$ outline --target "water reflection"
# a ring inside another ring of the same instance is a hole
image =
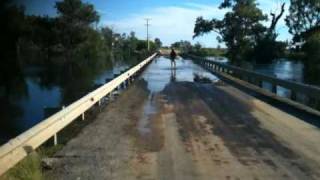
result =
[[[304,66],[301,62],[289,61],[285,59],[277,59],[279,60],[275,60],[272,64],[254,65],[253,68],[254,71],[272,76],[280,79],[293,81],[296,82],[303,82],[303,72]]]
[[[0,85],[0,145],[30,128],[42,120],[49,115],[59,110],[62,106],[66,106],[90,92],[99,85],[105,83],[106,79],[112,79],[116,73],[117,74],[136,63],[143,58],[141,57],[132,57],[128,59],[122,57],[122,59],[100,60],[95,64],[63,65],[64,66],[48,64],[41,67],[32,67],[24,68],[23,72],[17,72],[15,76],[11,75],[10,78],[4,78],[8,82],[6,87]]]
[[[176,68],[171,68],[171,63],[170,59],[163,57],[158,57],[157,59],[152,62],[142,75],[142,77],[148,84],[148,89],[153,93],[159,92],[163,90],[166,85],[173,81],[186,81],[193,82],[194,78],[194,74],[198,74],[198,75],[206,77],[212,80],[212,81],[216,81],[218,78],[212,74],[204,70],[204,69],[197,65],[193,63],[191,59],[185,59],[181,58],[176,60]]]
[[[295,61],[284,58],[280,58],[282,59],[277,59],[273,61],[269,64],[258,64],[250,62],[245,61],[232,64],[233,65],[237,66],[260,73],[270,76],[285,80],[313,85],[320,86],[320,74],[319,67],[315,64],[310,65],[301,61]],[[287,97],[287,98],[291,96],[291,91],[283,87],[277,86],[277,94],[282,97]],[[226,58],[211,57],[206,57],[209,59],[216,62],[231,64]],[[307,100],[303,94],[297,94],[297,100],[301,102],[305,103]],[[272,91],[272,84],[265,82],[263,82],[263,88],[268,89],[266,90]]]
[[[194,75],[197,74],[201,76],[206,77],[213,81],[217,81],[218,78],[212,74],[208,72],[199,66],[195,64],[189,59],[185,59],[181,58],[176,60],[176,68],[172,67],[170,59],[163,57],[158,57],[153,61],[143,73],[141,77],[147,82],[147,88],[149,89],[150,93],[149,97],[144,106],[144,110],[141,118],[138,123],[138,129],[141,135],[146,135],[150,130],[150,120],[153,115],[157,112],[156,110],[154,97],[156,93],[160,92],[170,83],[180,81],[185,81],[194,82]]]
[[[21,121],[16,123],[20,130],[21,129],[26,129],[38,123],[39,119],[41,119],[44,117],[44,113],[43,109],[47,107],[55,107],[59,106],[61,99],[61,90],[60,88],[56,86],[48,88],[45,88],[41,87],[38,81],[38,78],[32,78],[28,77],[27,79],[26,77],[27,86],[29,94],[27,98],[22,99],[16,102],[16,103],[22,110],[22,116],[18,119]]]

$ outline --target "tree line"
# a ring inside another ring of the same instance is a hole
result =
[[[129,34],[115,32],[109,26],[101,27],[99,24],[100,16],[92,4],[78,0],[69,0],[57,1],[54,7],[57,12],[55,16],[45,16],[29,15],[25,13],[25,8],[9,0],[2,0],[0,3],[0,21],[2,31],[0,45],[1,50],[0,57],[0,94],[7,94],[17,89],[17,84],[24,84],[17,82],[22,82],[24,77],[22,73],[26,66],[38,66],[43,67],[53,72],[52,76],[66,73],[73,74],[77,72],[89,71],[88,67],[93,71],[104,66],[108,65],[113,57],[125,59],[132,56],[147,56],[149,53],[146,40],[139,40],[133,31]],[[161,45],[161,39],[157,38],[150,42],[150,52],[158,49]]]
[[[263,13],[261,9],[259,9],[256,0],[223,0],[219,8],[229,10],[221,20],[214,18],[209,20],[199,17],[196,19],[194,31],[194,38],[210,32],[215,32],[219,35],[217,38],[219,42],[225,43],[227,50],[227,55],[231,60],[236,62],[240,60],[251,60],[264,63],[269,62],[274,59],[279,57],[283,57],[288,49],[291,49],[291,53],[303,53],[303,59],[308,62],[320,63],[320,0],[290,0],[289,15],[284,19],[289,29],[289,33],[293,34],[292,44],[292,48],[288,47],[288,43],[276,40],[279,35],[276,31],[276,27],[279,21],[284,16],[286,3],[281,4],[280,12],[273,12],[268,15]],[[271,23],[269,25],[265,25],[267,21]]]
[[[1,21],[4,26],[2,28],[5,32],[4,41],[1,41],[1,49],[6,50],[4,56],[9,57],[15,56],[24,58],[30,56],[42,56],[43,61],[56,60],[62,63],[74,63],[71,61],[79,61],[85,59],[91,59],[97,57],[104,57],[114,51],[122,51],[126,50],[131,54],[146,50],[145,41],[136,39],[134,31],[129,35],[116,33],[111,28],[107,27],[97,28],[100,18],[100,16],[91,3],[85,3],[80,0],[69,0],[57,1],[55,5],[57,12],[57,16],[53,17],[45,16],[25,15],[24,8],[11,3],[9,0],[5,0],[0,3]],[[156,49],[158,44],[151,42],[151,48]],[[55,57],[61,57],[60,61]],[[39,61],[39,57],[36,61]],[[158,37],[156,40],[159,41]]]
[[[191,42],[184,40],[180,40],[182,41],[178,41],[171,44],[171,48],[180,50],[182,52],[186,54],[193,54],[195,55],[204,57],[209,56],[225,56],[226,54],[226,49],[220,47],[219,45],[215,48],[206,48],[204,47],[198,42],[193,45],[192,46]]]

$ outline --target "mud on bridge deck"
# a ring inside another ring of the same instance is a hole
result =
[[[181,59],[177,61],[177,69],[172,70],[168,59],[160,57],[152,62],[137,82],[127,90],[113,103],[104,108],[95,121],[85,128],[77,137],[73,139],[59,152],[53,158],[54,162],[53,169],[46,172],[47,175],[56,179],[114,179],[123,180],[127,179],[156,180],[176,180],[249,179],[320,179],[320,146],[319,142],[320,136],[319,129],[297,118],[260,101],[223,82],[218,81],[212,74],[208,73],[188,60]],[[194,82],[194,73],[207,77],[213,81],[212,83],[204,83]]]

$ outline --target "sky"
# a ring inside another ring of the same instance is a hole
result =
[[[206,47],[217,47],[218,41],[216,40],[217,34],[212,33],[193,39],[193,30],[196,18],[202,16],[207,19],[215,18],[222,19],[227,10],[221,10],[218,8],[222,0],[85,0],[83,1],[93,4],[100,15],[99,26],[108,26],[114,29],[114,31],[121,33],[128,33],[132,31],[136,32],[136,36],[141,39],[146,39],[147,35],[146,28],[146,18],[151,18],[150,23],[149,32],[152,39],[156,38],[160,38],[164,45],[169,45],[176,41],[187,40],[193,43],[199,42]],[[288,29],[285,24],[284,19],[288,12],[289,4],[290,4],[289,0],[257,0],[258,6],[262,9],[265,14],[270,14],[270,12],[279,12],[281,3],[286,1],[286,11],[283,17],[279,22],[277,28],[279,35],[278,40],[290,40],[292,36],[288,33]],[[27,14],[48,15],[53,16],[57,14],[54,5],[57,0],[22,0],[22,2],[26,7]],[[270,24],[270,22],[265,22],[266,26]]]

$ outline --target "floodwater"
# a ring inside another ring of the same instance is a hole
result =
[[[263,74],[284,80],[308,84],[320,87],[320,70],[315,70],[317,66],[309,67],[301,61],[295,61],[284,58],[280,59],[276,59],[271,62],[273,63],[265,64],[255,64],[248,62],[241,62],[239,66],[245,69],[254,71]],[[277,86],[277,95],[284,97],[289,98],[291,94],[290,90],[279,86]],[[226,58],[206,57],[213,61],[228,64],[230,64],[229,60]],[[272,91],[272,85],[263,81],[263,88]],[[301,101],[303,103],[307,100],[302,94],[298,94],[298,101]]]
[[[193,82],[195,74],[206,77],[214,81],[218,80],[218,78],[209,72],[205,70],[201,67],[193,63],[191,59],[184,59],[180,57],[176,60],[176,68],[172,68],[170,59],[162,56],[155,59],[142,74],[142,78],[148,83],[148,89],[153,93],[159,92],[163,90],[165,86],[171,82],[178,81],[186,81]]]
[[[0,94],[0,100],[5,102],[0,108],[0,145],[11,139],[32,127],[40,122],[50,115],[78,99],[98,86],[106,82],[106,79],[112,79],[115,75],[132,65],[122,61],[115,61],[112,65],[99,70],[99,72],[94,72],[98,70],[89,67],[85,70],[87,74],[81,76],[75,75],[76,78],[61,74],[62,73],[54,73],[50,75],[45,69],[30,67],[25,69],[23,73],[23,81],[16,85],[15,89],[10,92],[10,96],[7,97]]]
[[[150,93],[146,102],[145,103],[142,116],[138,123],[138,129],[141,134],[144,135],[150,132],[149,122],[152,116],[157,112],[155,104],[155,100],[154,98],[155,94],[161,92],[165,87],[167,85],[172,82],[185,81],[193,82],[196,74],[203,77],[209,78],[212,82],[218,81],[218,78],[209,72],[205,70],[201,67],[193,63],[191,59],[186,59],[179,57],[176,61],[176,68],[171,67],[171,60],[162,56],[155,59],[146,69],[143,73],[141,77],[143,79],[147,82],[147,86]]]
[[[68,104],[78,99],[98,85],[105,83],[105,79],[112,79],[114,75],[130,66],[125,63],[118,63],[104,70],[100,73],[92,75],[88,78],[84,77],[69,80],[66,76],[62,75],[62,79],[58,82],[51,82],[56,80],[45,77],[41,74],[34,73],[37,69],[26,70],[23,85],[17,85],[12,97],[0,99],[7,103],[2,103],[0,110],[0,144],[3,143],[27,130],[41,121],[50,114],[58,110],[63,106]],[[148,100],[145,105],[143,113],[143,117],[139,122],[139,128],[142,133],[146,133],[149,131],[148,126],[149,117],[156,113],[154,98],[155,94],[163,90],[170,82],[179,81],[188,81],[193,82],[195,74],[209,78],[213,81],[218,81],[217,77],[206,71],[199,66],[194,64],[190,59],[186,59],[180,58],[176,60],[176,69],[172,68],[170,60],[165,57],[157,57],[142,74],[142,78],[147,82],[150,93]],[[269,75],[282,79],[312,84],[320,86],[320,71],[314,71],[318,74],[307,73],[304,63],[291,61],[285,59],[275,60],[272,64],[264,65],[245,65],[244,68],[254,70],[254,71]],[[289,96],[288,90],[277,86],[279,96]],[[218,59],[212,58],[219,62],[228,63],[227,59],[223,58]],[[264,87],[268,89],[270,85],[264,83]]]

